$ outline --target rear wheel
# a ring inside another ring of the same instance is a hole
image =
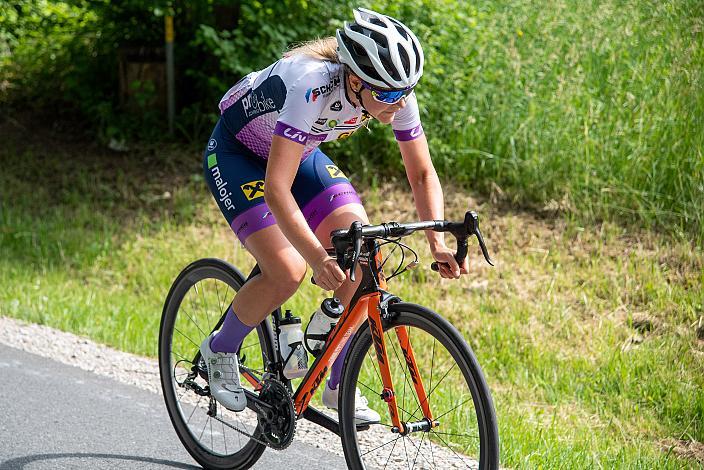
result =
[[[218,327],[234,296],[246,280],[238,270],[224,261],[213,259],[203,259],[195,262],[182,271],[173,284],[166,300],[162,317],[159,340],[159,359],[161,382],[166,405],[173,425],[182,443],[197,462],[206,468],[217,469],[248,468],[257,461],[265,449],[256,413],[249,409],[236,413],[223,408],[210,396],[205,365],[200,357],[199,348],[203,339]],[[246,337],[239,352],[241,381],[246,390],[254,391],[265,370],[265,366],[274,355],[270,337],[261,324]]]
[[[439,426],[403,435],[393,431],[387,404],[381,397],[384,389],[378,362],[368,324],[363,325],[354,337],[344,368],[340,393],[340,422],[344,452],[349,469],[385,468],[462,468],[497,469],[499,462],[499,440],[494,409],[489,390],[474,354],[457,330],[437,313],[413,304],[399,303],[389,306],[390,318],[384,321],[384,339],[401,422],[420,423],[425,419],[395,329],[406,328],[434,420],[439,422]],[[380,424],[372,425],[368,431],[357,430],[354,424],[354,407],[356,386],[382,418]]]

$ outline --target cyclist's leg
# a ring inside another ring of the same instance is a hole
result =
[[[248,281],[236,294],[222,327],[211,343],[214,352],[235,352],[248,333],[269,313],[295,293],[305,274],[306,263],[282,234],[264,201],[263,188],[265,169],[264,163],[242,153],[241,148],[230,138],[219,121],[212,135],[204,159],[204,172],[206,180],[221,211],[232,229],[248,251],[254,256],[262,273]]]
[[[324,246],[331,247],[330,232],[336,229],[349,227],[352,222],[357,221],[368,223],[367,215],[355,190],[347,178],[323,152],[316,150],[308,156],[302,164],[292,188],[293,193],[309,225]],[[344,305],[348,305],[362,277],[357,275],[357,280],[354,284],[348,279],[342,286],[335,291],[335,296],[339,298]],[[329,383],[334,390],[337,386],[347,348],[347,344],[334,363],[331,372]]]
[[[368,224],[368,219],[364,208],[361,204],[351,203],[336,209],[327,216],[315,231],[316,235],[324,246],[331,246],[330,233],[334,230],[342,228],[348,228],[355,221],[360,221],[364,224]],[[357,289],[361,280],[361,271],[358,266],[357,272],[356,281],[352,282],[349,278],[344,282],[342,286],[335,291],[335,295],[345,306],[349,305],[353,295]],[[336,359],[332,366],[328,382],[328,386],[332,389],[336,389],[339,383],[345,358],[349,347],[350,342],[349,339]],[[350,340],[354,336],[350,335]]]

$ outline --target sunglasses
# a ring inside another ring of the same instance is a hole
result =
[[[386,104],[394,104],[398,102],[402,99],[410,95],[414,91],[413,87],[408,88],[403,90],[384,90],[375,88],[365,82],[362,81],[362,86],[370,91],[373,99],[379,102]]]

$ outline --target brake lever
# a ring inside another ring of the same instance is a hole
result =
[[[485,243],[479,228],[478,215],[473,211],[467,211],[465,215],[464,224],[464,231],[466,235],[457,237],[458,249],[454,259],[461,265],[467,254],[468,248],[467,237],[471,235],[476,235],[482,252],[485,259],[492,267],[494,264],[490,257]],[[434,272],[439,270],[438,262],[433,262],[431,268]]]
[[[356,276],[356,269],[361,251],[362,241],[362,222],[356,221],[351,224],[350,230],[353,238],[353,246],[354,250],[352,255],[350,276],[350,280],[354,283]]]
[[[488,250],[485,243],[480,231],[478,225],[476,226],[475,235],[476,235],[482,252],[484,257],[488,264],[489,264],[494,267],[494,264],[488,253]]]

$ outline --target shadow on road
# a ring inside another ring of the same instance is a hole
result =
[[[187,469],[201,469],[196,466],[167,460],[144,457],[114,454],[80,453],[52,453],[48,454],[37,454],[14,458],[0,463],[0,470],[18,470],[23,469],[28,465],[38,461],[62,459],[74,458],[89,459],[102,459],[121,460],[151,464],[155,464],[170,468]],[[94,464],[87,463],[86,468],[95,468]]]

